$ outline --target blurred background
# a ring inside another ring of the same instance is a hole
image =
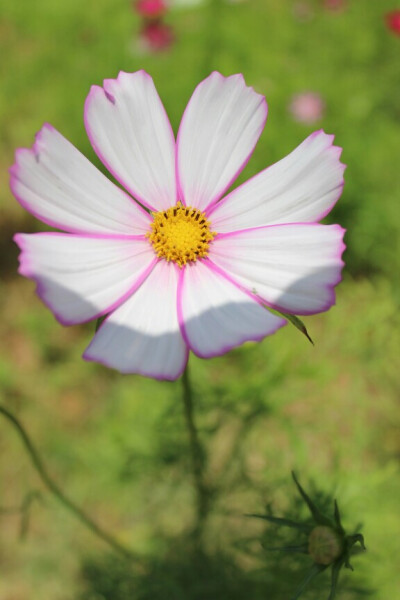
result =
[[[267,553],[262,546],[283,543],[282,533],[242,514],[270,510],[277,515],[305,517],[289,474],[292,468],[321,507],[338,498],[345,528],[352,534],[361,523],[369,552],[354,559],[355,573],[343,578],[338,598],[352,600],[367,596],[377,600],[399,597],[397,562],[400,529],[399,424],[399,251],[400,17],[389,13],[400,6],[393,0],[246,0],[175,1],[160,15],[144,16],[143,9],[127,0],[2,0],[0,11],[0,337],[0,401],[23,421],[55,480],[95,520],[140,557],[132,563],[123,560],[80,523],[44,488],[12,426],[0,414],[0,600],[120,600],[289,599],[308,569],[310,558]],[[102,170],[83,129],[83,104],[90,86],[116,76],[119,70],[132,71],[144,68],[152,75],[176,132],[187,101],[198,82],[216,68],[226,75],[242,71],[247,83],[266,96],[270,108],[266,127],[240,182],[286,155],[316,128],[335,134],[347,166],[345,191],[328,219],[347,227],[344,282],[337,288],[337,304],[328,313],[305,319],[315,348],[291,325],[257,345],[248,344],[220,358],[204,361],[190,357],[198,431],[207,451],[206,478],[211,491],[201,553],[193,547],[190,536],[195,518],[187,434],[183,417],[180,382],[161,383],[136,376],[124,376],[80,359],[93,334],[94,324],[63,328],[34,294],[34,284],[17,274],[17,249],[11,235],[47,229],[17,205],[8,188],[8,172],[17,146],[30,147],[43,122],[50,122]],[[328,597],[329,575],[321,574],[304,597],[321,600]],[[29,511],[17,510],[30,496]]]

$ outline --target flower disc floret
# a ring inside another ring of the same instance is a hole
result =
[[[216,233],[210,230],[210,223],[203,212],[191,207],[187,207],[178,202],[176,206],[172,207],[167,210],[153,213],[154,220],[151,226],[151,231],[146,236],[152,245],[157,256],[177,263],[181,268],[188,262],[194,262],[198,259],[207,256],[210,242],[214,239]]]
[[[310,533],[308,541],[308,551],[315,563],[325,565],[330,565],[343,553],[343,540],[337,531],[330,526],[318,525]]]

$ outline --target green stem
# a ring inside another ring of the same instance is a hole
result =
[[[208,514],[209,502],[209,491],[204,479],[205,454],[202,446],[200,442],[194,418],[194,411],[193,398],[187,366],[182,376],[183,396],[184,411],[186,426],[188,432],[192,473],[193,477],[196,494],[196,525],[194,531],[194,536],[200,538],[205,520]]]
[[[100,538],[120,554],[127,558],[131,559],[135,558],[134,553],[130,550],[121,544],[110,534],[105,531],[98,525],[80,508],[71,500],[66,495],[54,481],[48,473],[44,464],[26,431],[18,419],[8,410],[4,407],[0,405],[0,412],[14,427],[17,431],[31,459],[33,465],[45,486],[59,501],[96,535]]]

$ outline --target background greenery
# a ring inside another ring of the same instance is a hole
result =
[[[385,28],[384,13],[394,7],[389,0],[349,0],[343,12],[326,11],[322,1],[306,2],[312,14],[305,22],[295,17],[299,3],[286,0],[249,0],[236,5],[217,1],[171,11],[168,20],[176,30],[177,44],[167,53],[154,56],[136,54],[138,22],[127,0],[34,0],[2,0],[0,11],[0,226],[0,315],[0,400],[18,415],[30,432],[55,478],[95,519],[141,556],[140,565],[122,562],[54,500],[41,485],[12,427],[0,421],[0,510],[20,505],[27,493],[38,490],[41,500],[32,502],[29,521],[21,541],[21,514],[0,514],[0,599],[9,600],[231,599],[288,599],[307,569],[308,558],[299,563],[285,556],[267,555],[259,541],[280,542],[280,533],[241,515],[270,507],[275,514],[296,514],[300,511],[289,471],[294,468],[305,486],[324,503],[337,496],[349,530],[362,523],[369,553],[353,560],[357,572],[344,579],[340,598],[354,600],[368,593],[375,600],[386,600],[398,596],[399,472],[398,400],[400,336],[398,326],[399,221],[398,216],[399,182],[398,160],[400,80],[399,39]],[[327,313],[306,320],[316,348],[290,326],[258,345],[249,344],[210,362],[190,358],[200,436],[207,448],[207,479],[214,488],[212,511],[204,531],[205,551],[196,555],[189,538],[194,516],[187,439],[182,412],[180,383],[161,383],[134,376],[122,376],[79,358],[93,334],[93,324],[63,329],[35,296],[33,283],[17,275],[17,250],[10,238],[17,231],[39,231],[46,228],[24,212],[8,191],[8,170],[17,146],[29,146],[44,121],[50,122],[100,167],[83,129],[83,102],[91,84],[142,67],[152,74],[176,132],[182,112],[195,85],[214,68],[224,73],[243,72],[248,83],[267,96],[270,111],[266,128],[241,181],[288,153],[317,127],[336,134],[347,167],[344,193],[329,219],[347,227],[346,273],[337,293],[337,305]],[[287,108],[293,94],[306,90],[320,92],[327,105],[326,115],[314,128],[293,122]],[[321,575],[306,598],[325,598],[328,578]]]

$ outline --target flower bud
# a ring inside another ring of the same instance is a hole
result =
[[[330,565],[343,553],[343,540],[339,533],[331,527],[323,525],[317,525],[311,532],[308,539],[308,551],[315,563],[322,565]]]

